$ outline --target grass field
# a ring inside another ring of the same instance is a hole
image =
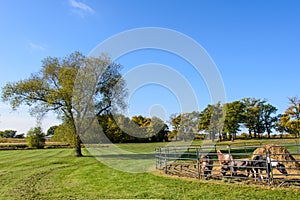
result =
[[[299,199],[300,193],[299,188],[286,189],[255,185],[247,185],[243,183],[231,183],[224,181],[217,181],[215,180],[205,181],[182,178],[168,177],[157,172],[147,173],[127,173],[113,169],[103,164],[84,150],[85,157],[73,157],[73,149],[45,149],[41,150],[6,150],[0,151],[0,199],[248,199]],[[123,144],[119,146],[129,151],[138,152],[142,151],[146,153],[158,145],[154,144]],[[130,164],[134,165],[134,161]]]

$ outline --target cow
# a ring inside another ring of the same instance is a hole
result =
[[[250,160],[234,160],[233,163],[233,171],[234,169],[233,175],[237,175],[237,171],[247,171],[247,177],[249,177],[250,173],[253,174],[254,174],[254,172],[252,168],[253,168],[253,162]]]
[[[224,177],[225,176],[227,171],[230,171],[232,176],[234,172],[234,163],[233,158],[231,154],[223,154],[219,149],[217,152],[218,159],[221,167],[221,173]]]
[[[266,171],[267,172],[267,176],[270,177],[270,174],[273,168],[277,169],[279,172],[287,176],[288,174],[285,168],[285,165],[280,162],[279,162],[274,159],[267,157],[269,158],[265,158],[261,155],[256,155],[252,157],[253,162],[253,166],[255,173],[254,172],[255,178],[256,179],[257,179],[258,171],[259,171],[261,179],[262,181],[263,179],[262,171]]]
[[[213,167],[213,160],[208,156],[210,155],[207,155],[203,154],[202,156],[201,154],[200,161],[200,166],[201,174],[203,174],[206,180],[207,179],[208,179],[211,174]]]

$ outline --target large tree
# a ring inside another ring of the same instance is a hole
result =
[[[169,123],[172,127],[171,137],[174,138],[175,136],[175,140],[176,142],[179,138],[178,135],[180,127],[181,123],[180,125],[181,119],[181,115],[179,114],[180,115],[174,114],[173,113],[170,117],[170,119]]]
[[[281,123],[284,128],[290,133],[295,135],[295,137],[299,137],[300,135],[300,99],[297,97],[292,97],[290,98],[289,99],[289,103],[290,105],[282,116],[281,119]]]
[[[150,137],[150,134],[147,130],[151,122],[151,118],[148,118],[141,115],[137,116],[133,116],[130,123],[127,125],[125,126],[129,127],[126,129],[130,128],[127,132],[135,137],[136,142],[148,142]]]
[[[262,104],[261,108],[262,114],[262,119],[264,126],[264,128],[268,135],[268,138],[270,138],[270,134],[271,134],[273,128],[275,128],[277,120],[277,116],[275,116],[276,112],[277,112],[277,108],[274,106],[268,103],[264,103],[266,104]]]
[[[179,139],[186,140],[190,140],[192,139],[198,134],[199,130],[200,113],[196,111],[194,111],[192,112],[187,113],[175,114],[171,115],[170,121],[174,131],[174,134],[176,134],[176,140]]]
[[[240,132],[240,126],[244,118],[243,112],[245,107],[245,105],[240,101],[233,101],[235,102],[227,103],[224,105],[226,113],[223,130],[224,134],[223,135],[224,138],[222,139],[226,139],[227,137],[227,133],[229,136],[229,140],[233,140],[236,138],[236,134],[239,130]]]
[[[255,139],[259,133],[263,133],[264,132],[263,127],[264,129],[263,123],[261,117],[261,106],[264,102],[264,100],[252,98],[245,98],[241,100],[245,106],[244,113],[244,120],[243,122],[245,127],[248,128],[249,136],[251,139],[252,137],[252,131],[254,134]]]
[[[154,142],[167,141],[167,135],[169,131],[168,127],[160,118],[156,117],[148,118],[140,115],[138,116],[133,116],[132,119],[133,124],[132,124],[127,127],[131,127],[130,134],[132,134],[136,136],[135,140],[141,142],[150,142],[148,141]]]
[[[88,84],[92,81],[97,83],[89,86],[95,88],[92,95],[88,95],[82,92],[76,96],[75,103],[82,96],[91,97],[95,105],[93,113],[99,116],[106,111],[109,112],[112,108],[113,103],[117,103],[122,104],[123,97],[127,93],[124,89],[124,82],[120,74],[120,65],[113,63],[107,56],[102,55],[97,58],[85,57],[81,52],[75,52],[65,58],[49,57],[42,61],[42,67],[40,71],[31,75],[28,79],[22,80],[12,83],[8,83],[3,89],[2,98],[4,102],[9,102],[13,109],[17,109],[22,103],[31,107],[31,114],[40,117],[49,111],[55,112],[71,130],[74,143],[75,151],[77,156],[82,156],[81,147],[82,141],[78,129],[82,132],[80,125],[76,124],[76,120],[85,115],[85,108],[79,107],[78,105],[74,106],[74,92],[75,84],[87,83]],[[101,72],[94,76],[86,76],[96,80],[82,79],[80,80],[76,79],[78,71],[83,68],[94,70],[90,71],[85,70],[84,73],[91,73],[95,71]]]
[[[255,139],[257,136],[261,135],[261,137],[264,132],[267,132],[269,138],[273,128],[275,128],[275,126],[277,119],[275,115],[277,111],[276,107],[270,104],[265,100],[252,98],[245,98],[241,100],[245,105],[243,122],[244,122],[245,127],[248,128],[250,139],[252,136],[252,131],[254,134]]]
[[[151,121],[147,128],[147,131],[151,137],[150,140],[153,142],[161,142],[168,141],[169,127],[164,122],[164,121],[157,117],[153,117],[152,116]]]
[[[200,130],[208,132],[209,137],[213,143],[215,140],[216,135],[219,134],[220,141],[221,139],[221,134],[223,130],[223,128],[225,117],[225,112],[224,107],[219,101],[218,103],[213,105],[209,105],[200,113],[199,130]]]

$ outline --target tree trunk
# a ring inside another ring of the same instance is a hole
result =
[[[227,133],[225,132],[223,132],[222,135],[224,141],[227,140]],[[230,134],[229,133],[229,135],[230,135]]]
[[[213,131],[211,134],[211,141],[214,142],[215,140],[215,133]]]
[[[254,133],[254,138],[257,138],[257,134],[255,130]]]
[[[76,135],[75,148],[75,155],[78,157],[82,157],[83,155],[81,149],[81,143],[82,143],[80,138],[78,134]]]
[[[252,138],[252,134],[250,129],[249,131],[249,136],[250,140]]]
[[[83,155],[81,150],[81,146],[82,142],[81,140],[75,124],[73,116],[70,121],[72,123],[73,129],[75,136],[74,134],[74,139],[75,155],[77,157],[82,157]]]
[[[83,155],[81,151],[81,147],[76,146],[75,149],[75,153],[76,157],[82,157]]]

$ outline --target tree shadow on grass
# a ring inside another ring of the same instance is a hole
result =
[[[132,154],[111,154],[99,155],[101,154],[95,155],[86,155],[83,157],[91,157],[107,159],[118,159],[139,160],[146,160],[155,159],[155,154],[142,154],[134,153]]]

